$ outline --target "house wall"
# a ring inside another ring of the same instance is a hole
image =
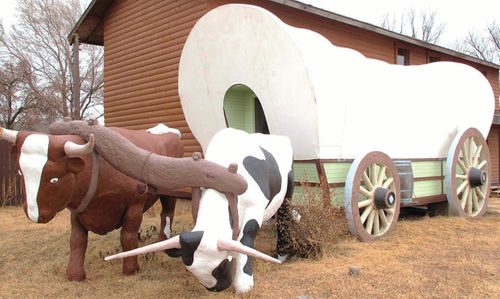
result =
[[[184,0],[171,1],[153,0],[115,0],[104,19],[105,72],[104,102],[106,125],[124,127],[135,129],[144,129],[162,122],[181,131],[187,157],[201,148],[190,131],[183,114],[177,91],[178,65],[183,46],[192,27],[196,21],[212,8],[229,3],[244,3],[258,5],[269,10],[291,26],[307,28],[323,35],[337,46],[352,48],[371,58],[377,59],[394,64],[398,47],[410,50],[410,65],[429,63],[429,57],[438,57],[442,61],[454,61],[468,64],[485,73],[494,90],[497,110],[500,92],[498,70],[485,66],[472,63],[406,43],[305,12],[264,0],[247,1],[197,0],[192,1]],[[498,156],[500,152],[498,146],[498,126],[488,138],[492,155],[492,175],[497,182],[500,176]]]
[[[493,185],[500,185],[500,166],[499,168],[500,162],[500,149],[499,151],[500,145],[500,126],[496,125],[493,125],[489,133],[487,140],[488,146],[490,150],[491,163],[490,168],[490,175]]]
[[[185,120],[177,91],[177,83],[178,65],[184,42],[195,23],[208,9],[208,3],[203,0],[192,1],[184,0],[175,1],[147,0],[136,1],[132,0],[115,0],[104,18],[104,42],[105,52],[104,61],[105,65],[104,74],[104,104],[106,125],[122,127],[133,129],[145,129],[162,122],[181,131],[186,155],[201,149],[191,133]]]

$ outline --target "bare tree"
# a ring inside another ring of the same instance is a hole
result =
[[[26,94],[27,88],[26,84],[30,75],[27,67],[21,64],[15,65],[8,63],[0,67],[0,126],[6,128],[11,129],[17,125],[23,114],[36,107],[37,101],[37,97],[32,94]]]
[[[431,43],[438,43],[441,36],[446,28],[446,23],[438,21],[437,11],[433,10],[424,10],[418,13],[413,9],[406,11],[399,15],[393,14],[392,16],[389,14],[384,15],[381,23],[381,27],[392,31]]]
[[[82,12],[82,3],[78,0],[17,0],[18,21],[8,32],[0,31],[0,45],[3,49],[2,61],[7,61],[26,66],[32,75],[30,85],[33,93],[44,106],[36,105],[48,113],[59,117],[70,116],[71,111],[78,111],[72,118],[78,118],[86,116],[90,113],[92,108],[102,104],[102,96],[103,78],[102,74],[103,60],[103,50],[99,47],[85,45],[80,47],[80,78],[76,78],[80,83],[80,106],[75,108],[71,97],[72,83],[74,79],[71,75],[71,48],[67,39],[67,35],[75,24]]]
[[[492,21],[483,32],[476,32],[470,31],[466,37],[456,42],[454,48],[456,50],[478,58],[489,62],[496,63],[500,63],[500,24]]]

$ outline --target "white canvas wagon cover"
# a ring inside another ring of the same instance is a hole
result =
[[[399,66],[367,58],[353,50],[334,46],[324,37],[314,32],[289,26],[264,9],[248,5],[230,4],[212,10],[199,20],[192,30],[183,49],[179,69],[179,94],[186,119],[192,132],[205,150],[212,136],[226,125],[223,109],[224,96],[230,87],[243,83],[254,91],[261,103],[271,133],[289,136],[292,140],[295,159],[353,159],[360,153],[377,150],[384,152],[393,158],[441,158],[446,156],[450,143],[460,128],[476,127],[486,139],[493,118],[494,98],[491,86],[481,73],[466,65],[448,62],[441,62],[418,66]]]

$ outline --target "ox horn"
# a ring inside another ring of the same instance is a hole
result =
[[[232,240],[225,240],[219,239],[217,242],[217,246],[219,250],[224,251],[229,251],[238,252],[244,254],[270,262],[281,264],[281,261],[247,246],[244,245],[239,242]]]
[[[67,141],[64,145],[64,150],[67,156],[68,155],[84,155],[89,154],[92,152],[94,145],[94,135],[90,133],[89,140],[85,145],[80,145],[70,141]]]
[[[181,248],[180,239],[178,235],[174,237],[164,241],[159,242],[146,246],[117,254],[111,256],[105,257],[106,262],[107,261],[119,258],[123,258],[132,256],[136,256],[142,254],[164,250],[169,249],[177,248]]]
[[[17,139],[18,131],[11,130],[2,128],[0,126],[0,139],[2,139],[11,143],[15,143]]]

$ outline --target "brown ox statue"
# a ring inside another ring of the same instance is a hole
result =
[[[17,160],[21,175],[23,176],[25,189],[24,210],[29,219],[38,223],[47,223],[60,211],[67,208],[71,211],[70,257],[67,272],[67,279],[80,281],[85,279],[84,261],[89,231],[102,235],[121,227],[121,244],[124,251],[138,248],[138,233],[142,220],[143,213],[156,202],[159,196],[151,193],[138,194],[137,181],[123,174],[114,168],[93,149],[95,139],[91,138],[86,144],[80,136],[72,135],[50,135],[41,133],[22,131],[14,131],[0,128],[0,138],[13,143],[11,152]],[[171,133],[155,135],[142,131],[136,131],[117,128],[111,129],[120,134],[135,145],[149,152],[164,156],[179,157],[183,156],[183,147],[178,135]],[[175,198],[168,196],[161,196],[162,203],[160,240],[166,240],[174,216]],[[123,261],[123,273],[129,276],[140,269],[136,256]]]

